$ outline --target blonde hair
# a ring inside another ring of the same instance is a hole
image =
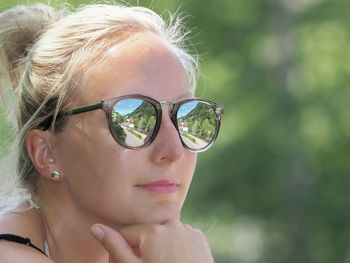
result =
[[[189,77],[192,89],[195,90],[198,66],[197,57],[190,54],[186,49],[188,31],[184,30],[181,18],[171,15],[168,24],[161,17],[149,9],[142,7],[129,7],[116,4],[110,5],[93,5],[85,6],[72,13],[60,11],[45,5],[37,4],[32,6],[17,6],[0,14],[0,92],[3,104],[9,113],[14,113],[17,121],[17,135],[14,143],[16,167],[16,173],[18,177],[18,186],[28,194],[33,201],[37,198],[38,175],[29,157],[26,146],[26,137],[30,130],[50,128],[52,133],[58,132],[63,128],[66,121],[64,117],[57,118],[60,112],[68,107],[72,99],[79,91],[79,86],[86,72],[102,61],[105,51],[123,41],[135,32],[150,31],[165,39],[171,46],[181,61]],[[15,93],[17,100],[6,101],[11,91]]]

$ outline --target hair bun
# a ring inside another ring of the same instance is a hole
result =
[[[60,19],[61,15],[54,8],[41,4],[37,4],[30,6],[18,6],[0,13],[0,45],[1,59],[0,63],[6,68],[2,67],[1,71],[6,70],[10,75],[12,86],[16,89],[23,67],[23,59],[26,57],[28,49],[40,36],[44,30],[54,22]],[[1,75],[5,72],[0,72]]]

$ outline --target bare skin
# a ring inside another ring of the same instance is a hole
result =
[[[37,210],[33,208],[23,212],[9,213],[0,215],[0,233],[8,233],[15,234],[21,236],[30,238],[31,242],[41,249],[41,250],[45,251],[44,243],[45,241],[45,232],[44,225],[42,221],[41,217]],[[23,259],[31,260],[26,262],[46,263],[50,263],[54,262],[43,255],[43,254],[36,250],[28,246],[11,242],[4,241],[0,241],[0,261],[9,263],[14,262],[23,262]]]
[[[182,145],[177,132],[169,117],[169,105],[163,105],[162,125],[154,142],[146,148],[134,151],[124,148],[116,143],[110,134],[104,112],[99,110],[71,116],[64,130],[52,137],[47,131],[32,130],[27,137],[28,151],[37,170],[41,176],[39,185],[40,209],[40,217],[34,214],[31,221],[20,234],[29,237],[41,247],[46,239],[50,250],[51,259],[57,263],[76,262],[113,263],[162,263],[213,263],[210,250],[203,234],[199,231],[180,222],[181,209],[189,188],[195,168],[196,154],[185,150]],[[188,77],[181,63],[169,45],[151,32],[136,33],[117,48],[107,51],[106,61],[101,67],[90,72],[82,87],[82,91],[72,105],[76,107],[127,94],[141,94],[160,100],[178,101],[192,96]],[[176,192],[167,194],[154,193],[138,186],[159,179],[175,180],[178,186]],[[28,247],[19,248],[17,244],[6,242],[0,242],[0,250],[7,246],[14,253],[16,249],[23,249],[23,255],[29,254]],[[61,182],[51,181],[51,172],[57,170],[64,176]],[[40,253],[32,250],[33,256],[42,258],[43,262],[51,262]],[[7,233],[16,228],[9,225],[0,230]],[[12,220],[20,222],[21,218],[17,217]],[[28,232],[35,225],[36,231]],[[25,257],[26,261],[33,258]]]

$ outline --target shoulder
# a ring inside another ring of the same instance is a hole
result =
[[[30,238],[31,242],[44,251],[44,227],[40,215],[34,208],[25,210],[5,212],[0,214],[0,234],[11,234],[18,235],[23,237]],[[2,240],[0,240],[0,262],[17,263],[17,262],[54,263],[51,260],[37,250],[25,245],[13,242]]]
[[[4,241],[0,241],[0,262],[13,263],[20,263],[24,262],[29,263],[53,263],[55,262],[49,259],[49,258],[42,254],[38,251],[28,246],[16,243]]]

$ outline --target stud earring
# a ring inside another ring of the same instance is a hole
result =
[[[62,177],[60,173],[59,172],[55,170],[55,171],[52,172],[51,177],[52,179],[58,182],[61,181]]]

